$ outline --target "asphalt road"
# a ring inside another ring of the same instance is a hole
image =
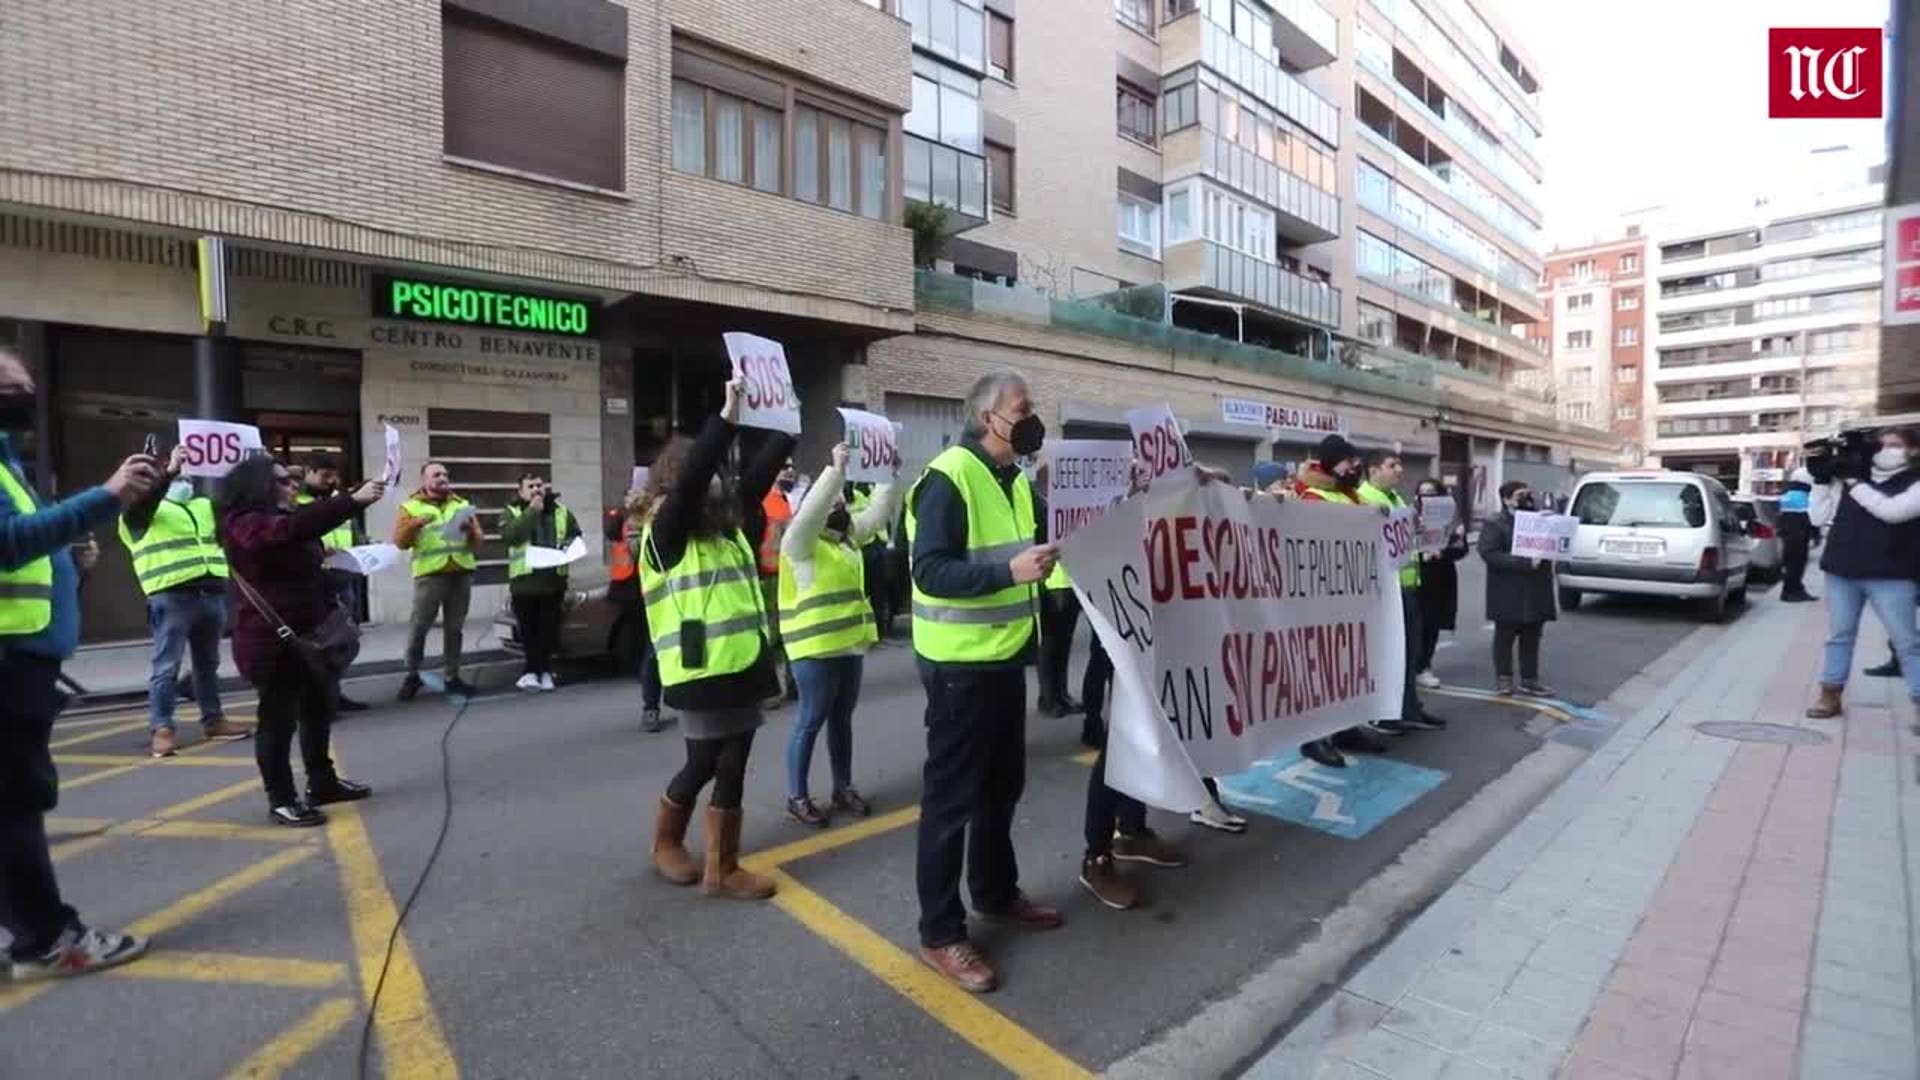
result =
[[[1357,836],[1258,815],[1248,836],[1228,838],[1158,814],[1155,825],[1192,854],[1191,867],[1142,875],[1150,903],[1126,914],[1100,908],[1076,883],[1086,768],[1077,758],[1078,719],[1029,722],[1029,782],[1016,832],[1025,889],[1064,907],[1069,925],[1057,934],[1021,937],[987,926],[976,933],[1002,967],[1004,990],[984,1000],[946,992],[910,958],[914,944],[913,851],[923,700],[907,648],[893,645],[871,659],[856,728],[856,775],[879,815],[859,830],[810,833],[784,820],[782,751],[791,709],[761,731],[748,784],[746,848],[762,852],[809,838],[814,850],[772,856],[790,883],[778,905],[721,902],[659,882],[647,860],[654,800],[682,757],[677,736],[639,734],[633,684],[603,680],[540,698],[501,696],[473,703],[446,740],[454,816],[436,867],[407,918],[371,1037],[371,1075],[525,1076],[966,1076],[1103,1067],[1195,1012],[1316,933],[1318,919],[1539,742],[1520,708],[1455,698],[1432,698],[1452,729],[1398,740],[1382,791],[1414,794]],[[438,699],[358,715],[338,727],[335,743],[349,775],[375,785],[379,795],[320,832],[269,831],[247,744],[204,748],[156,765],[137,754],[137,717],[74,717],[56,732],[68,785],[55,827],[65,838],[59,868],[69,899],[102,925],[141,921],[158,932],[155,955],[118,973],[31,992],[0,987],[0,1077],[354,1076],[367,994],[378,975],[395,909],[415,886],[442,819],[441,741],[454,712]],[[1657,604],[1593,601],[1548,629],[1544,676],[1571,703],[1595,703],[1697,626],[1689,611]],[[1491,677],[1477,559],[1463,563],[1461,630],[1440,653],[1436,670],[1449,685],[1488,687]],[[1345,793],[1361,802],[1358,772]]]

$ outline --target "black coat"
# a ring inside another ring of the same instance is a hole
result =
[[[1455,563],[1466,556],[1468,550],[1464,536],[1456,533],[1437,556],[1420,562],[1420,581],[1417,593],[1422,625],[1429,628],[1451,631],[1455,629],[1458,603],[1458,577]]]
[[[1514,522],[1511,513],[1503,513],[1483,524],[1477,548],[1487,567],[1485,615],[1491,621],[1527,624],[1554,621],[1557,615],[1553,563],[1545,560],[1536,568],[1533,559],[1510,555]]]

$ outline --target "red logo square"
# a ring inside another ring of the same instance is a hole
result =
[[[1769,116],[1773,118],[1869,119],[1883,116],[1883,36],[1879,27],[1858,28],[1770,28],[1768,58]]]
[[[1891,260],[1898,263],[1920,262],[1920,213],[1900,218],[1897,222],[1896,241],[1894,249],[1887,255]]]
[[[1896,314],[1909,314],[1920,313],[1920,266],[1906,266],[1898,268],[1894,284],[1895,294],[1893,300],[1892,311]]]

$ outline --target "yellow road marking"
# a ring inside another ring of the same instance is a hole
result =
[[[73,778],[62,778],[60,785],[62,793],[123,775],[145,766],[148,762],[141,762],[137,764],[127,765],[104,769]]]
[[[783,870],[770,871],[780,890],[772,902],[943,1025],[1019,1077],[1091,1077],[1091,1073],[973,995],[958,988],[917,959],[804,886]]]
[[[138,961],[108,972],[118,977],[189,982],[255,985],[299,989],[322,988],[340,985],[347,981],[348,971],[345,963],[312,961],[304,959],[156,949]]]
[[[793,861],[832,850],[915,823],[919,816],[919,807],[912,806],[860,821],[844,827],[821,831],[802,839],[744,857],[742,864],[758,872],[767,872]]]
[[[1575,723],[1578,718],[1565,710],[1545,701],[1513,695],[1500,695],[1492,692],[1456,687],[1442,687],[1428,691],[1435,694],[1459,699],[1481,701],[1504,705],[1542,714],[1564,723]]]
[[[57,750],[122,734],[147,730],[147,723],[143,720],[124,722],[116,720],[106,722],[114,725],[84,734],[55,740],[49,744],[51,749]]]
[[[126,834],[143,838],[244,840],[288,844],[317,844],[319,840],[308,831],[273,825],[242,825],[229,823],[188,820],[139,820],[128,823]]]
[[[43,819],[51,840],[57,840],[74,837],[89,836],[104,833],[120,823],[116,819],[105,818],[71,817],[49,815]]]
[[[78,856],[102,846],[108,842],[109,834],[104,833],[50,845],[50,858],[56,864]]]
[[[256,768],[255,762],[252,758],[206,755],[189,756],[183,753],[170,758],[158,759],[133,758],[123,754],[70,753],[53,755],[57,765],[92,766],[142,766],[150,764],[160,766],[202,766]]]
[[[190,798],[161,809],[149,816],[155,819],[168,820],[181,818],[250,792],[259,793],[264,792],[258,779],[240,781],[206,794]]]
[[[428,995],[425,980],[403,931],[393,938],[392,955],[374,1019],[386,1076],[413,1080],[458,1077],[457,1067]],[[338,865],[365,998],[371,1000],[397,919],[397,909],[357,806],[347,804],[334,809],[326,832]]]
[[[356,1012],[350,998],[340,997],[324,1002],[298,1023],[277,1035],[228,1074],[229,1080],[249,1080],[279,1077],[344,1027]]]
[[[126,928],[129,933],[152,936],[170,930],[215,907],[239,893],[312,856],[317,849],[308,845],[283,850],[176,901],[169,906],[135,921]]]

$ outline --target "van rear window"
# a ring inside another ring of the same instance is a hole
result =
[[[1594,482],[1581,487],[1570,511],[1584,525],[1656,528],[1701,528],[1708,522],[1705,500],[1699,488],[1686,482]]]

